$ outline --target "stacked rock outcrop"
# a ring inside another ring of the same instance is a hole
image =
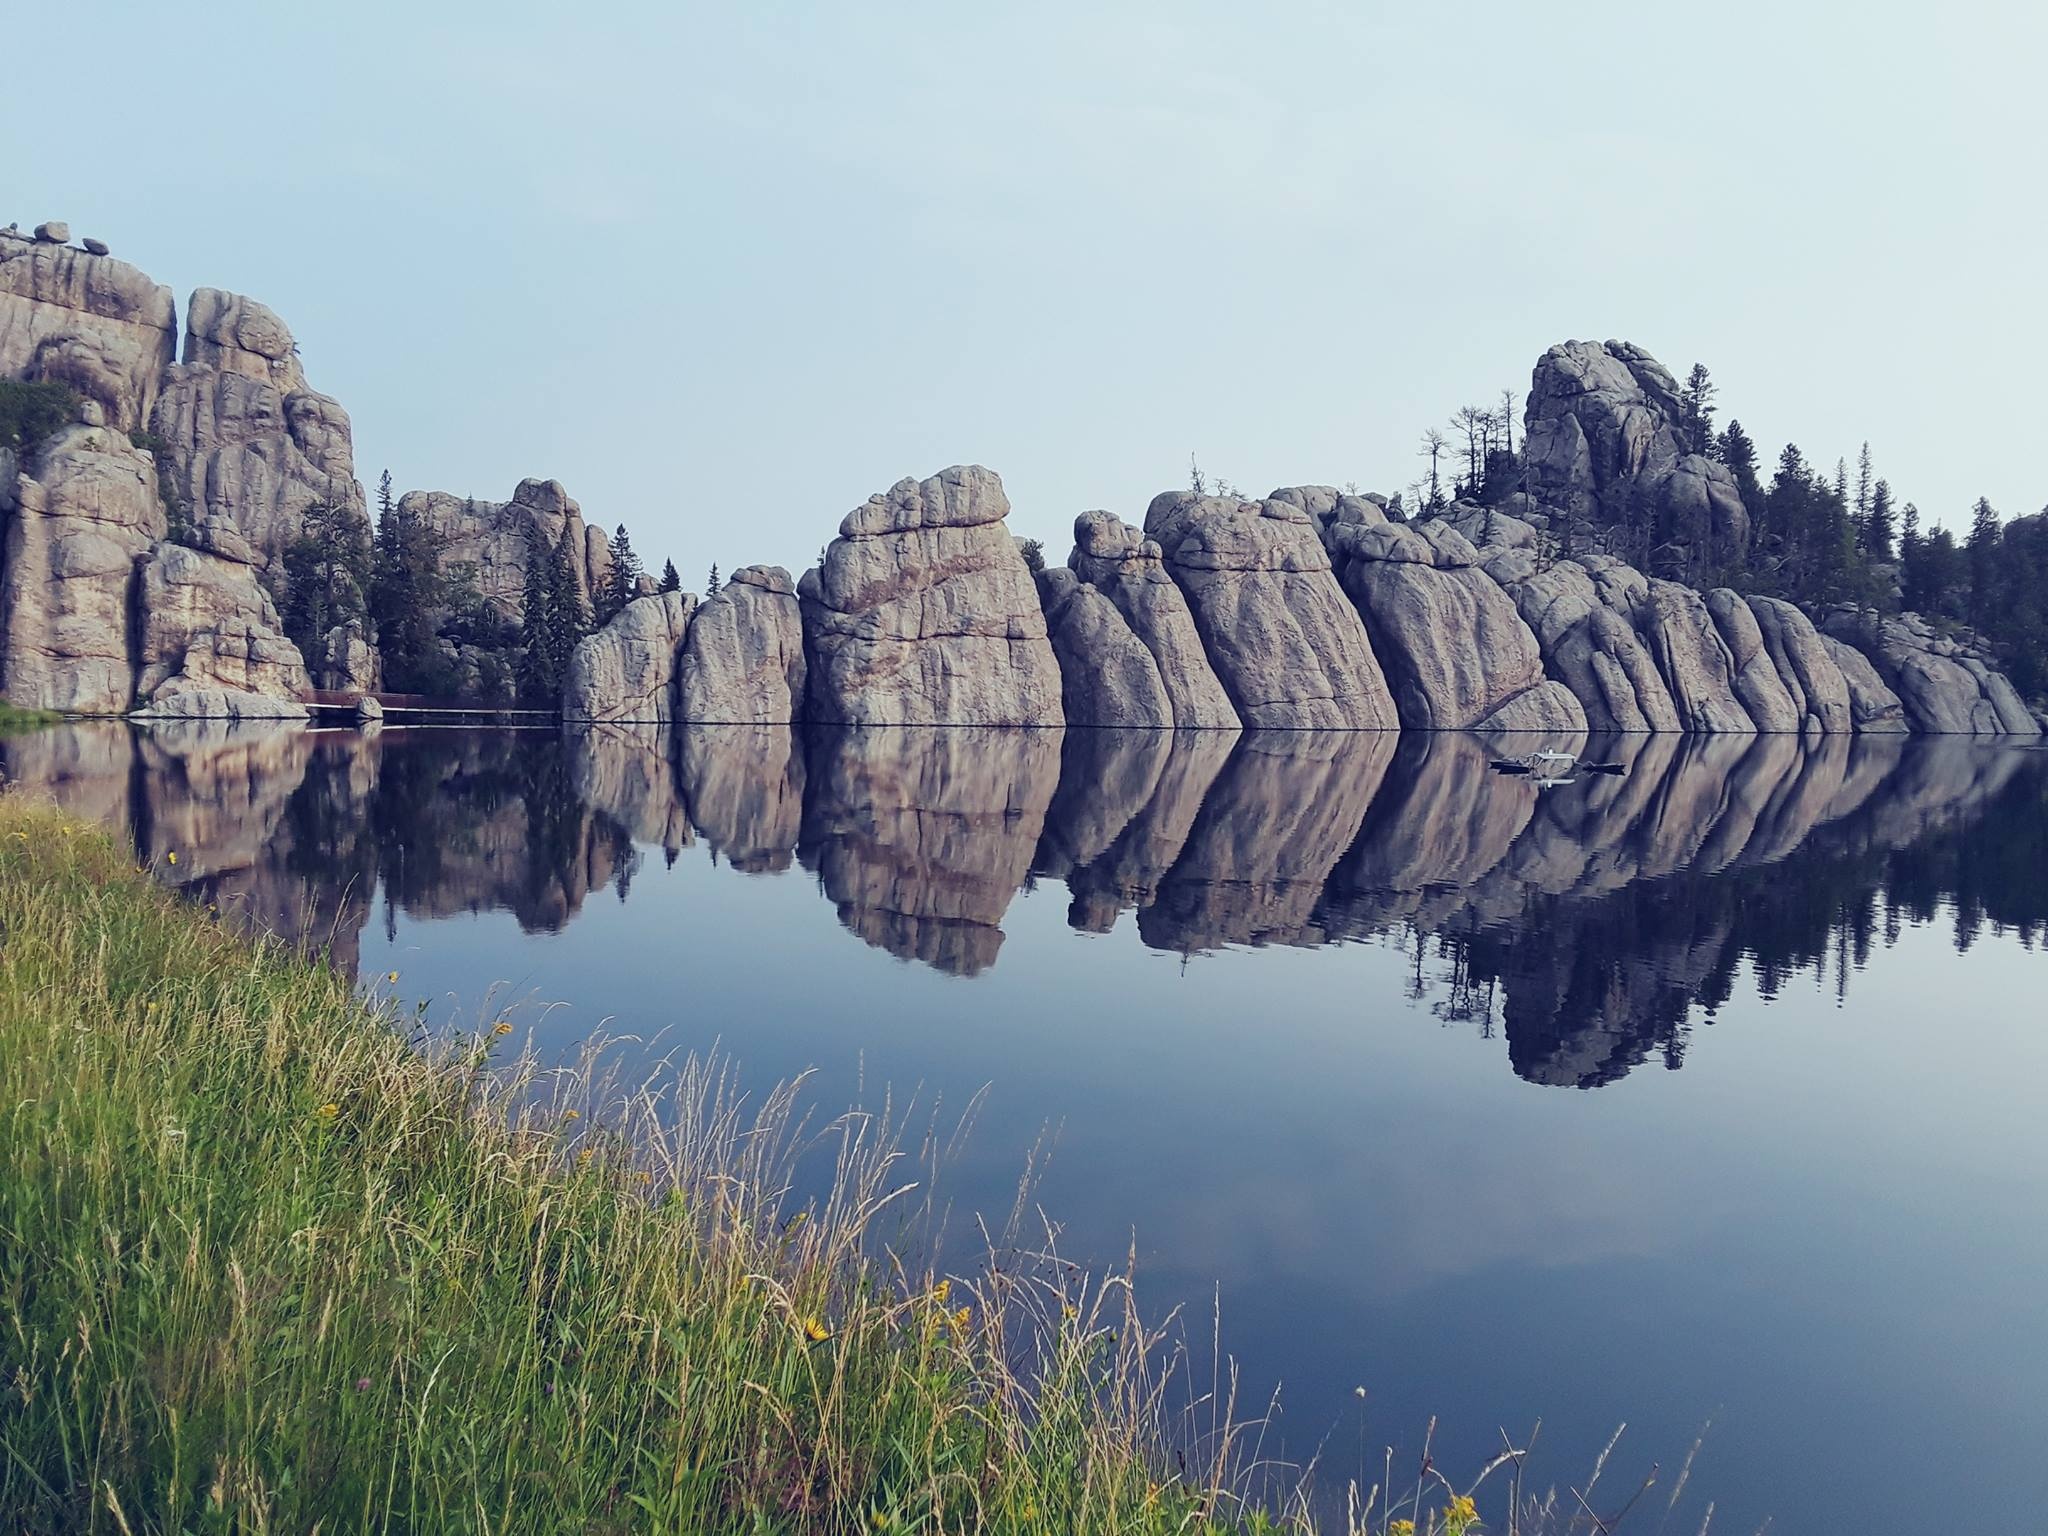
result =
[[[1257,501],[1169,492],[1154,498],[1147,511],[1145,531],[1161,548],[1166,569],[1184,593],[1209,659],[1242,722],[1252,727],[1389,730],[1399,724],[1394,704],[1360,616],[1338,582],[1313,518],[1295,502],[1277,497]]]
[[[805,573],[798,587],[808,655],[808,713],[814,720],[860,724],[1061,725],[1061,677],[1029,568],[1004,525],[1010,505],[996,474],[979,466],[956,466],[922,481],[906,479],[847,514],[821,565]]]
[[[31,239],[0,231],[0,378],[60,386],[77,399],[76,420],[0,459],[0,690],[16,704],[86,713],[150,712],[216,716],[292,715],[311,682],[299,650],[283,633],[276,602],[284,590],[284,555],[317,505],[340,526],[362,522],[363,493],[354,478],[348,418],[337,403],[308,389],[290,332],[270,309],[238,296],[201,288],[188,307],[183,362],[176,362],[177,325],[171,293],[93,241],[72,249],[66,226],[50,221]]]

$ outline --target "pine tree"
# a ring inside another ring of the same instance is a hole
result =
[[[719,569],[714,562],[710,568],[707,580],[706,597],[714,596],[721,590],[721,583]]]
[[[1874,491],[1872,458],[1869,444],[1866,440],[1861,446],[1854,503],[1854,511],[1859,529],[1867,525]]]
[[[1711,420],[1717,408],[1713,403],[1716,388],[1705,365],[1695,362],[1680,392],[1681,419],[1688,435],[1690,452],[1709,453],[1716,442]]]
[[[1717,456],[1728,468],[1746,507],[1754,514],[1760,509],[1762,498],[1757,475],[1757,458],[1755,446],[1737,419],[1732,418],[1717,440]]]
[[[1994,597],[1997,583],[2000,530],[1998,515],[1986,498],[1980,497],[1973,507],[1972,523],[1966,546],[1969,581],[1969,622],[1980,629],[1990,623],[1994,615]]]
[[[665,561],[658,588],[664,592],[676,592],[680,590],[680,577],[672,559]]]
[[[1894,560],[1895,518],[1892,503],[1892,492],[1887,481],[1881,478],[1872,485],[1863,525],[1863,545],[1872,560],[1888,564]]]
[[[517,682],[520,695],[531,703],[549,705],[561,695],[562,677],[556,666],[554,640],[553,584],[550,580],[551,556],[537,528],[528,528],[521,636],[522,654]]]
[[[643,571],[639,558],[632,548],[625,525],[620,524],[608,544],[613,567],[605,623],[635,599]]]
[[[578,553],[574,525],[566,522],[549,563],[550,643],[558,678],[566,677],[568,662],[575,648],[588,632],[592,614],[577,577]]]

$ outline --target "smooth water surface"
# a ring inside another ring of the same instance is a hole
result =
[[[162,873],[237,918],[285,933],[469,1028],[513,1000],[552,1056],[604,1029],[658,1039],[643,1050],[724,1048],[760,1086],[811,1067],[821,1109],[909,1094],[956,1115],[987,1090],[948,1183],[955,1235],[1006,1216],[1033,1145],[1050,1146],[1035,1192],[1069,1256],[1113,1264],[1134,1244],[1150,1305],[1191,1304],[1202,1336],[1215,1303],[1251,1409],[1284,1382],[1271,1449],[1321,1457],[1323,1482],[1375,1475],[1389,1443],[1408,1460],[1435,1413],[1438,1463],[1457,1475],[1542,1417],[1541,1479],[1578,1482],[1618,1421],[1630,1425],[1601,1500],[1656,1459],[1670,1472],[1709,1420],[1685,1509],[1717,1501],[1714,1530],[1926,1531],[1963,1500],[2023,1511],[2048,1507],[2048,1135],[2038,1103],[2048,1084],[2048,753],[2029,746],[1891,738],[1641,738],[1595,745],[1629,771],[1546,789],[1489,771],[1485,748],[1461,736],[686,728],[674,734],[131,729],[83,724],[0,744],[6,775],[125,828]]]

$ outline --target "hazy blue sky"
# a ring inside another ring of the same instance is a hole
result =
[[[1136,519],[1153,491],[1184,480],[1189,453],[1249,491],[1312,480],[1394,490],[1414,477],[1417,434],[1463,402],[1523,391],[1539,351],[1567,336],[1635,339],[1677,371],[1703,359],[1768,457],[1789,437],[1828,464],[1866,439],[1900,494],[1953,524],[1979,493],[2012,516],[2048,501],[2044,424],[2048,8],[2037,4],[1215,5],[958,6],[368,4],[19,6],[9,15],[3,221],[64,217],[178,290],[221,285],[268,301],[295,327],[312,381],[352,411],[361,478],[502,498],[524,474],[557,476],[604,525],[626,520],[645,554],[675,557],[693,587],[710,561],[808,563],[847,509],[900,476],[978,460],[1003,474],[1017,528],[1065,555],[1073,513],[1102,505]]]

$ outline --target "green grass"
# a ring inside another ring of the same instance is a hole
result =
[[[749,1103],[718,1066],[689,1062],[622,1086],[583,1070],[542,1074],[497,1024],[430,1055],[392,1008],[272,943],[252,944],[148,877],[102,830],[21,796],[0,793],[0,1530],[37,1532],[687,1532],[1310,1533],[1315,1527],[1296,1473],[1257,1477],[1278,1504],[1251,1499],[1255,1428],[1233,1422],[1228,1379],[1196,1391],[1183,1353],[1141,1320],[1127,1270],[1092,1277],[1049,1251],[993,1242],[971,1272],[947,1277],[907,1255],[928,1251],[934,1137],[906,1156],[887,1113],[806,1126],[794,1086]],[[1352,1487],[1341,1528],[1352,1536],[1482,1529],[1426,1455],[1396,1497]],[[1557,1497],[1523,1500],[1518,1452],[1484,1470],[1512,1466],[1509,1536],[1562,1526]]]
[[[1160,1336],[1142,1329],[1123,1278],[1098,1283],[1050,1259],[949,1280],[892,1258],[887,1242],[921,1197],[886,1124],[858,1115],[807,1132],[787,1088],[750,1107],[713,1068],[676,1068],[666,1085],[608,1091],[490,1058],[508,1043],[493,1030],[431,1061],[344,981],[273,946],[253,946],[150,881],[96,828],[7,795],[0,816],[0,1530],[121,1532],[824,1531],[1176,1532],[1272,1528],[1231,1495],[1227,1438],[1194,1441],[1166,1407]],[[786,1193],[804,1148],[832,1159],[820,1197],[801,1205]]]
[[[0,736],[15,735],[48,727],[59,722],[62,717],[50,711],[16,708],[0,698]]]

